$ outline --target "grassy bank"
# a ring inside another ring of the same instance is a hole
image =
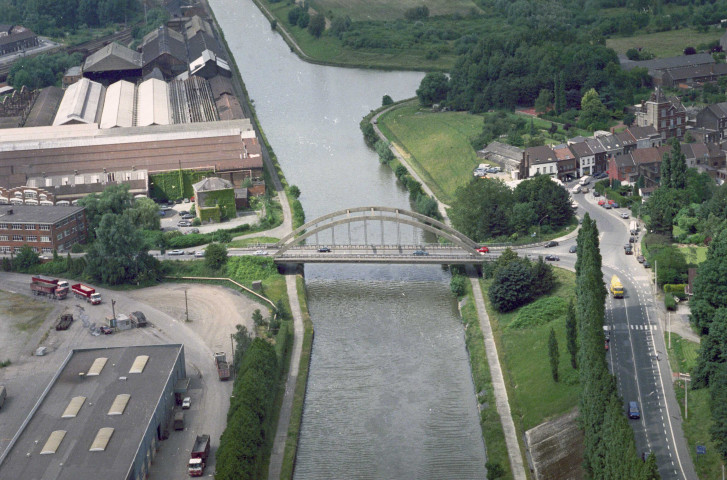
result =
[[[465,340],[470,362],[470,367],[480,409],[480,424],[487,453],[488,462],[498,463],[506,472],[505,478],[512,478],[512,473],[502,426],[496,406],[489,365],[487,359],[483,336],[473,298],[471,282],[467,281],[466,285],[466,302],[461,309],[461,315],[465,330]]]
[[[688,448],[699,478],[704,479],[712,479],[721,478],[721,461],[709,432],[712,422],[709,389],[689,390],[688,395],[688,419],[685,410],[685,386],[683,381],[678,381],[672,384],[681,410],[684,434],[687,440]],[[672,370],[680,372],[690,372],[695,365],[699,345],[672,333],[671,338],[671,347],[669,351],[669,359]],[[708,452],[704,455],[696,455],[696,445],[705,445]],[[666,333],[665,340],[668,346],[668,338]]]
[[[259,237],[254,237],[235,240],[226,245],[230,248],[240,247],[244,247],[252,245],[272,243],[276,243],[281,239],[274,237],[263,236]]]
[[[520,439],[525,431],[552,418],[569,412],[577,405],[580,388],[578,381],[578,372],[572,368],[566,346],[565,323],[565,309],[559,314],[554,315],[551,321],[541,325],[533,325],[530,320],[553,308],[553,300],[565,305],[575,297],[575,273],[557,268],[553,270],[558,284],[552,293],[526,306],[505,314],[497,312],[490,303],[486,293],[492,280],[482,279],[481,285],[503,368],[503,373],[508,392],[512,414]],[[555,331],[559,346],[560,360],[559,367],[560,379],[557,383],[553,381],[550,370],[548,351],[548,339],[551,326]],[[527,325],[521,328],[516,327],[517,323]]]
[[[307,382],[314,336],[314,330],[308,309],[304,278],[299,275],[296,279],[298,298],[303,316],[304,332],[298,377],[295,390],[291,415],[280,478],[284,480],[291,480],[293,476],[296,456],[300,433],[300,429],[307,386]]]
[[[684,257],[687,264],[693,265],[697,265],[705,261],[707,256],[708,247],[692,246],[681,246],[677,248]]]
[[[617,53],[625,54],[627,50],[634,48],[642,48],[656,55],[658,58],[682,55],[685,48],[689,46],[696,47],[700,44],[707,43],[718,40],[723,33],[723,30],[715,30],[704,33],[700,33],[690,28],[673,30],[655,33],[636,35],[630,37],[608,38],[605,44],[610,48],[614,49]]]

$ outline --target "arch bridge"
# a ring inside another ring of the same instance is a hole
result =
[[[438,264],[481,264],[484,260],[484,256],[477,251],[478,245],[465,235],[442,222],[412,211],[390,207],[372,206],[346,209],[327,214],[306,223],[281,239],[275,246],[278,250],[274,255],[275,263],[385,263]],[[407,244],[402,242],[402,226],[410,226],[433,234],[438,238],[443,238],[447,243],[422,244],[414,242]],[[351,225],[363,228],[363,243],[352,243]],[[324,232],[330,232],[331,243],[321,243],[318,236]],[[336,234],[341,235],[343,228],[347,242],[336,244]],[[385,236],[392,237],[394,232],[384,227],[396,228],[396,242],[386,240]],[[378,239],[375,231],[378,226]]]

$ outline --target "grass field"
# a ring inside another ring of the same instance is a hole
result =
[[[458,14],[464,15],[468,14],[473,10],[481,12],[480,8],[471,0],[398,0],[394,3],[390,0],[311,0],[310,3],[315,10],[327,13],[331,12],[335,15],[348,15],[353,21],[366,20],[390,20],[403,17],[405,11],[411,8],[426,5],[430,12],[430,16],[434,16]]]
[[[227,245],[227,246],[232,248],[237,247],[243,247],[253,245],[269,243],[276,243],[281,239],[274,237],[268,237],[265,236],[261,237],[256,237],[234,240]]]
[[[711,31],[707,33],[699,33],[692,29],[687,28],[678,30],[638,35],[631,37],[611,38],[606,41],[607,46],[613,49],[618,53],[625,54],[628,49],[641,47],[656,55],[657,58],[668,57],[682,55],[685,48],[689,46],[695,47],[700,44],[704,43],[708,43],[719,39],[724,31]]]
[[[580,391],[577,371],[572,369],[566,347],[565,328],[565,315],[559,316],[546,324],[528,328],[510,328],[511,324],[517,319],[520,309],[505,314],[497,313],[488,300],[487,291],[491,280],[483,280],[481,284],[488,312],[495,334],[509,396],[512,414],[521,435],[527,430],[551,418],[571,411],[577,404]],[[562,298],[566,303],[575,297],[575,274],[569,271],[555,268],[557,286],[551,294],[543,299]],[[548,340],[551,327],[555,329],[559,347],[560,359],[560,382],[553,382],[550,370],[548,350]]]
[[[705,261],[707,255],[708,247],[686,246],[682,247],[679,247],[679,250],[685,258],[686,262],[689,264],[699,264]]]
[[[685,418],[685,395],[684,382],[680,381],[673,384],[683,419],[683,428],[689,447],[689,451],[700,479],[714,479],[721,478],[721,464],[719,456],[711,439],[709,429],[712,424],[708,389],[692,390],[688,391],[688,418]],[[669,351],[669,358],[672,369],[683,372],[691,370],[695,364],[699,345],[684,339],[677,335],[672,333],[671,338],[672,347]],[[696,445],[705,445],[707,449],[706,455],[696,455]]]
[[[380,117],[378,125],[395,144],[404,148],[409,154],[409,163],[430,187],[438,198],[445,203],[451,203],[457,187],[466,184],[472,177],[472,171],[480,162],[468,139],[479,134],[482,129],[483,117],[462,112],[453,112],[433,113],[421,110],[415,105],[409,105],[404,107],[395,109]]]

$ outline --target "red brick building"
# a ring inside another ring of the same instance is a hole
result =
[[[60,252],[69,250],[74,243],[84,242],[87,237],[88,225],[83,207],[70,206],[0,205],[0,254],[8,254],[12,252],[18,252],[23,245],[28,245],[38,254],[48,254],[55,250]]]

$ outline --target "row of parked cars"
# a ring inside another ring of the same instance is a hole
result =
[[[501,171],[500,167],[494,166],[490,166],[486,164],[480,164],[473,172],[473,176],[478,177],[485,177],[489,173],[493,174]]]

